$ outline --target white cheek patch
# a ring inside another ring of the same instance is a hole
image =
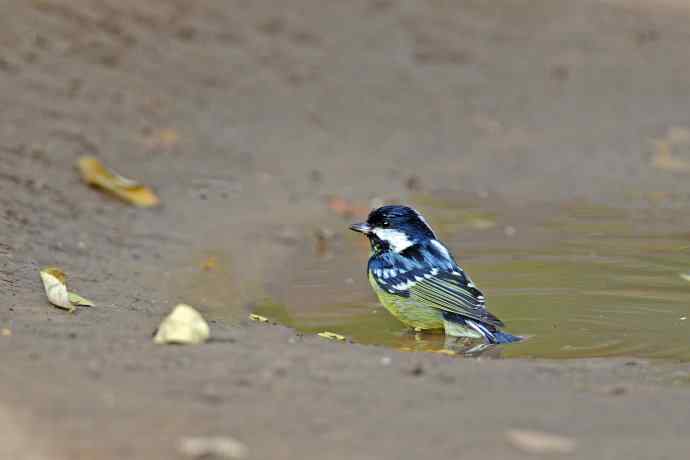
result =
[[[414,243],[408,239],[406,234],[397,230],[391,229],[374,228],[372,231],[377,237],[383,241],[387,242],[392,250],[398,253],[413,245]]]

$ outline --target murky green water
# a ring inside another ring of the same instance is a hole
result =
[[[514,209],[483,203],[468,204],[420,197],[415,205],[428,217],[432,225],[453,250],[458,260],[488,297],[488,308],[502,319],[511,333],[530,337],[522,343],[499,347],[501,356],[561,358],[613,356],[617,355],[690,360],[690,283],[680,276],[690,270],[690,229],[677,211],[627,211],[574,203],[554,207]],[[270,289],[270,299],[257,305],[256,312],[307,333],[327,330],[342,334],[360,343],[381,345],[400,349],[433,351],[448,348],[442,335],[412,334],[380,306],[370,290],[364,273],[369,250],[363,239],[344,230],[325,252],[308,244],[299,249],[293,264],[276,277],[282,281]]]

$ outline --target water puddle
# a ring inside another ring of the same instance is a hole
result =
[[[487,296],[489,309],[504,321],[509,332],[530,337],[526,342],[501,347],[500,356],[558,358],[628,356],[690,360],[690,315],[690,283],[680,276],[690,270],[690,227],[688,218],[670,210],[638,211],[620,210],[574,202],[555,206],[512,208],[484,200],[441,199],[419,196],[412,202],[428,219],[444,241],[452,248],[458,260]],[[309,240],[296,249],[290,265],[276,270],[268,287],[268,299],[256,305],[255,312],[306,333],[328,330],[342,334],[357,342],[406,350],[433,351],[445,349],[448,345],[442,335],[411,333],[379,305],[369,287],[365,272],[369,249],[363,238],[346,230],[348,223],[344,221],[327,247]]]

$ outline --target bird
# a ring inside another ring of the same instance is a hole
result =
[[[485,296],[455,260],[451,252],[438,238],[424,217],[411,207],[399,205],[386,205],[370,211],[367,221],[351,225],[349,229],[363,234],[369,239],[371,251],[367,266],[368,279],[381,304],[395,317],[409,327],[417,331],[443,330],[446,336],[483,341],[487,345],[517,342],[523,338],[503,331],[504,323],[487,310]]]

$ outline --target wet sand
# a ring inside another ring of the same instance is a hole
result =
[[[0,32],[0,323],[12,336],[0,336],[0,458],[182,458],[177,446],[184,435],[229,435],[247,445],[250,458],[418,458],[422,456],[508,458],[530,457],[507,440],[507,429],[526,429],[561,434],[577,441],[572,458],[683,458],[690,449],[687,432],[690,397],[687,363],[630,358],[565,360],[473,360],[326,341],[280,326],[247,322],[247,311],[283,282],[276,267],[291,266],[304,248],[317,243],[314,233],[327,227],[342,241],[349,221],[328,209],[327,198],[334,195],[365,204],[378,200],[413,201],[418,194],[499,202],[513,214],[528,217],[545,206],[563,208],[574,201],[616,207],[651,216],[678,212],[678,219],[664,219],[664,231],[687,235],[688,173],[679,168],[653,166],[654,139],[672,144],[674,158],[690,160],[682,133],[690,127],[686,102],[690,100],[688,10],[676,2],[464,2],[334,2],[298,1],[279,7],[270,2],[4,1]],[[164,205],[154,210],[134,209],[82,184],[74,165],[81,154],[95,154],[116,171],[154,186]],[[179,301],[197,306],[210,321],[216,341],[199,347],[161,347],[151,343],[151,334],[162,317]],[[47,304],[37,272],[45,264],[63,267],[74,290],[98,304],[70,315]],[[472,242],[474,249],[493,244],[479,233]],[[365,284],[362,271],[341,278]],[[213,271],[201,268],[210,255],[218,261]]]

